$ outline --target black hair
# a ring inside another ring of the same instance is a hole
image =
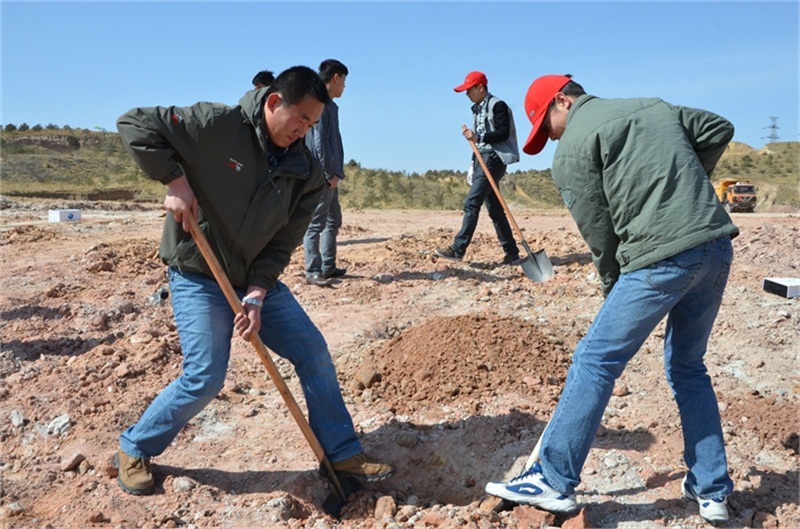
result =
[[[275,77],[272,71],[266,70],[262,70],[255,75],[252,81],[253,86],[257,88],[264,86],[268,86],[274,81]]]
[[[280,73],[274,81],[269,85],[268,93],[272,93],[276,92],[280,94],[284,105],[292,105],[300,103],[306,96],[310,96],[325,104],[331,103],[327,88],[321,77],[311,69],[305,66],[294,66]]]
[[[331,81],[335,74],[345,76],[349,74],[347,67],[339,61],[334,59],[329,59],[322,61],[319,67],[319,74],[326,84]]]
[[[586,93],[582,86],[571,80],[559,91],[568,96],[573,96],[577,97]],[[573,75],[569,74],[565,74],[565,76],[571,79]]]

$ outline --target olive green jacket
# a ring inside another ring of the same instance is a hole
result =
[[[118,118],[117,126],[124,145],[147,176],[163,182],[184,172],[197,198],[200,207],[199,224],[231,282],[236,287],[258,286],[269,290],[288,264],[293,252],[301,242],[325,184],[321,168],[300,139],[285,150],[277,150],[266,137],[262,103],[267,89],[248,91],[236,106],[203,102],[187,107],[163,107],[135,108]],[[160,255],[165,264],[183,271],[212,275],[191,236],[168,212],[163,228]]]
[[[736,237],[738,231],[716,196],[709,178],[734,133],[733,125],[722,117],[703,110],[671,105],[659,99],[603,99],[588,95],[577,97],[567,116],[566,126],[554,155],[552,177],[591,252],[606,295],[610,292],[620,273],[634,271],[706,242],[725,236]]]

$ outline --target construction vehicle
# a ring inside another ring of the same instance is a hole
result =
[[[716,195],[725,208],[729,212],[754,212],[757,201],[757,187],[750,181],[730,179],[722,179],[715,186]]]

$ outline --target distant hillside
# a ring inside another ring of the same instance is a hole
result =
[[[732,142],[720,162],[714,175],[715,180],[728,177],[752,181],[758,187],[759,199],[758,211],[780,210],[786,208],[796,211],[800,209],[800,142],[779,142],[768,144],[759,150],[738,142]]]
[[[146,178],[125,152],[116,133],[83,130],[57,131],[49,130],[33,131],[0,132],[1,181],[0,193],[13,196],[39,196],[115,200],[148,200],[160,201],[163,197],[163,186]],[[461,209],[468,186],[464,171],[432,170],[421,174],[362,167],[357,161],[351,159],[346,168],[346,181],[340,189],[340,197],[344,208],[425,209]],[[726,151],[714,175],[715,180],[727,177],[751,180],[759,187],[759,211],[800,211],[800,142],[772,143],[758,150],[734,141]],[[563,208],[561,199],[550,178],[550,170],[532,171],[511,171],[501,184],[501,190],[508,203],[532,208]]]

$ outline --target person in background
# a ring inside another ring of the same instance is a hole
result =
[[[339,60],[329,59],[320,63],[319,74],[327,88],[331,100],[326,105],[320,120],[306,135],[306,143],[322,167],[327,186],[323,191],[303,240],[307,284],[323,287],[332,286],[332,279],[346,275],[347,269],[336,267],[337,255],[337,239],[338,231],[342,224],[342,213],[338,196],[339,183],[344,179],[344,157],[342,140],[339,127],[338,106],[333,100],[342,96],[349,71]]]
[[[273,72],[268,70],[262,70],[255,75],[252,81],[254,88],[257,89],[269,86],[275,79]]]
[[[287,287],[278,279],[298,247],[325,184],[321,169],[305,146],[304,135],[319,119],[329,98],[326,87],[315,71],[299,65],[280,74],[265,90],[248,90],[236,106],[200,102],[188,107],[171,106],[135,108],[118,118],[117,125],[124,146],[147,176],[166,186],[165,217],[159,255],[166,265],[174,314],[184,358],[182,374],[155,398],[137,422],[122,432],[115,463],[119,470],[118,483],[125,492],[138,495],[152,494],[155,485],[150,460],[163,453],[187,423],[221,391],[226,378],[233,332],[246,339],[257,332],[267,347],[293,364],[306,400],[309,423],[337,474],[369,481],[384,479],[394,473],[394,467],[366,457],[344,402],[332,359],[324,338]],[[242,303],[246,314],[235,315],[188,230],[190,217],[196,218]]]
[[[709,179],[735,131],[731,122],[709,111],[673,105],[659,99],[605,99],[589,95],[568,75],[544,75],[531,83],[525,99],[525,111],[534,126],[522,150],[533,156],[542,150],[548,138],[559,143],[552,164],[552,177],[592,254],[606,300],[574,353],[562,395],[542,436],[538,460],[512,481],[487,483],[485,490],[490,494],[556,512],[571,512],[577,508],[573,489],[580,483],[580,474],[618,377],[660,321],[666,317],[664,356],[666,377],[678,406],[684,441],[683,457],[688,469],[681,486],[683,496],[699,504],[700,517],[714,524],[729,520],[726,497],[732,492],[717,400],[704,361],[709,337],[721,304],[732,261],[731,239],[740,233],[715,195]]]
[[[511,111],[507,104],[489,92],[487,77],[482,72],[474,71],[467,74],[465,81],[454,89],[457,93],[465,91],[472,104],[473,128],[466,130],[463,134],[466,140],[474,142],[493,178],[497,186],[506,172],[507,165],[519,161],[519,156],[515,125]],[[511,264],[519,259],[519,252],[512,230],[501,203],[494,191],[479,162],[473,153],[468,179],[471,173],[470,189],[465,199],[462,226],[450,247],[434,248],[434,254],[439,257],[455,260],[462,260],[476,230],[481,208],[484,203],[493,223],[498,240],[504,251],[503,264]]]

